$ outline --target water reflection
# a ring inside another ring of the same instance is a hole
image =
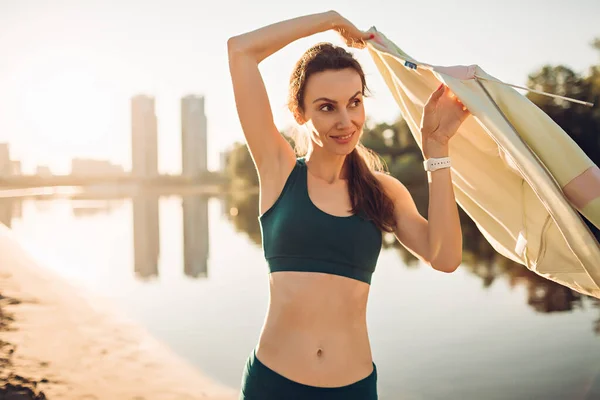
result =
[[[137,277],[144,279],[158,277],[159,273],[158,269],[160,254],[159,195],[141,195],[132,198],[133,214],[134,270]],[[184,195],[181,197],[183,234],[183,269],[186,276],[193,278],[208,278],[209,233],[208,228],[208,197],[197,195]]]
[[[479,277],[483,288],[490,288],[497,279],[507,280],[511,288],[522,286],[526,288],[527,298],[527,304],[537,312],[543,313],[566,312],[583,307],[583,299],[588,297],[559,284],[544,278],[497,253],[466,214],[460,210],[461,225],[463,233],[463,263],[460,268],[466,269],[472,274]],[[225,199],[225,209],[230,211],[226,214],[237,230],[246,234],[256,246],[261,246],[261,235],[258,217],[258,207],[259,197],[258,193],[249,192],[229,194]],[[383,247],[387,249],[395,249],[405,265],[409,268],[418,268],[420,264],[418,260],[398,242],[392,234],[384,236]],[[422,185],[408,188],[413,196],[418,209],[421,214],[427,216],[428,188]],[[600,309],[600,300],[589,297],[590,303],[594,307]],[[600,317],[593,328],[596,334],[600,335]]]
[[[183,217],[184,269],[185,275],[193,278],[204,277],[208,276],[209,235],[208,226],[208,196],[183,195],[182,200]]]
[[[158,196],[146,195],[139,195],[132,198],[133,212],[133,235],[134,257],[134,271],[137,277],[144,279],[158,276],[158,263],[160,252],[159,219],[159,213]]]
[[[71,207],[73,215],[77,217],[93,216],[98,214],[107,213],[111,211],[115,208],[120,205],[120,203],[115,205],[114,203],[108,200],[84,200],[82,201],[76,201],[72,202]]]
[[[241,192],[227,193],[223,200],[225,213],[233,224],[236,230],[245,234],[250,238],[252,242],[258,246],[262,246],[262,239],[259,221],[258,222],[259,200],[259,193],[255,191]]]
[[[468,217],[461,212],[461,221],[464,239],[463,263],[461,269],[478,278],[483,289],[491,288],[497,280],[501,280],[513,288],[521,287],[526,295],[525,301],[529,307],[539,313],[562,313],[592,307],[600,311],[600,300],[590,298],[544,278],[498,254],[491,246]],[[160,250],[160,196],[141,193],[131,199],[133,219],[133,269],[136,279],[143,281],[159,278]],[[181,206],[183,254],[181,267],[188,278],[209,278],[208,263],[210,239],[209,226],[208,196],[184,194],[180,196]],[[261,247],[261,233],[258,217],[259,194],[255,191],[228,193],[221,198],[222,213],[240,233],[244,234],[254,246]],[[95,217],[101,213],[117,212],[127,200],[85,199],[72,199],[70,206],[75,219]],[[21,218],[23,208],[21,199],[0,199],[0,222],[11,228],[15,218]],[[385,249],[395,251],[404,265],[411,269],[421,268],[418,260],[399,243],[393,235],[385,235],[383,245]],[[427,190],[420,188],[410,188],[420,212],[426,215]],[[600,336],[600,315],[591,328]],[[49,201],[36,201],[35,207],[49,206]],[[162,233],[170,236],[171,231]]]
[[[8,227],[12,227],[12,223],[13,219],[21,218],[22,212],[22,203],[21,199],[17,198],[0,198],[0,223]]]

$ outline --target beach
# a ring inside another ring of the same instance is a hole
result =
[[[140,326],[127,319],[114,303],[86,292],[43,267],[20,246],[9,229],[0,224],[0,398],[15,400],[39,399],[60,400],[81,399],[142,400],[182,399],[231,400],[238,398],[237,388],[227,387],[211,379],[204,373],[177,356]]]

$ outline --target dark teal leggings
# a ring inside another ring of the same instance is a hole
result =
[[[291,380],[270,369],[259,360],[254,349],[248,358],[242,379],[240,400],[377,400],[377,369],[373,363],[373,372],[366,378],[346,386],[330,388],[311,386],[299,383]]]

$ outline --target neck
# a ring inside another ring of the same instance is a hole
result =
[[[342,179],[346,179],[345,165],[346,155],[337,155],[329,153],[323,150],[315,150],[312,145],[306,156],[306,163],[310,169],[310,173],[318,178],[331,184]]]

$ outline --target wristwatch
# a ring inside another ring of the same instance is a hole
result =
[[[435,171],[439,169],[447,168],[451,167],[451,164],[450,157],[445,157],[443,158],[430,158],[424,161],[423,163],[425,171],[429,171],[431,172]]]

